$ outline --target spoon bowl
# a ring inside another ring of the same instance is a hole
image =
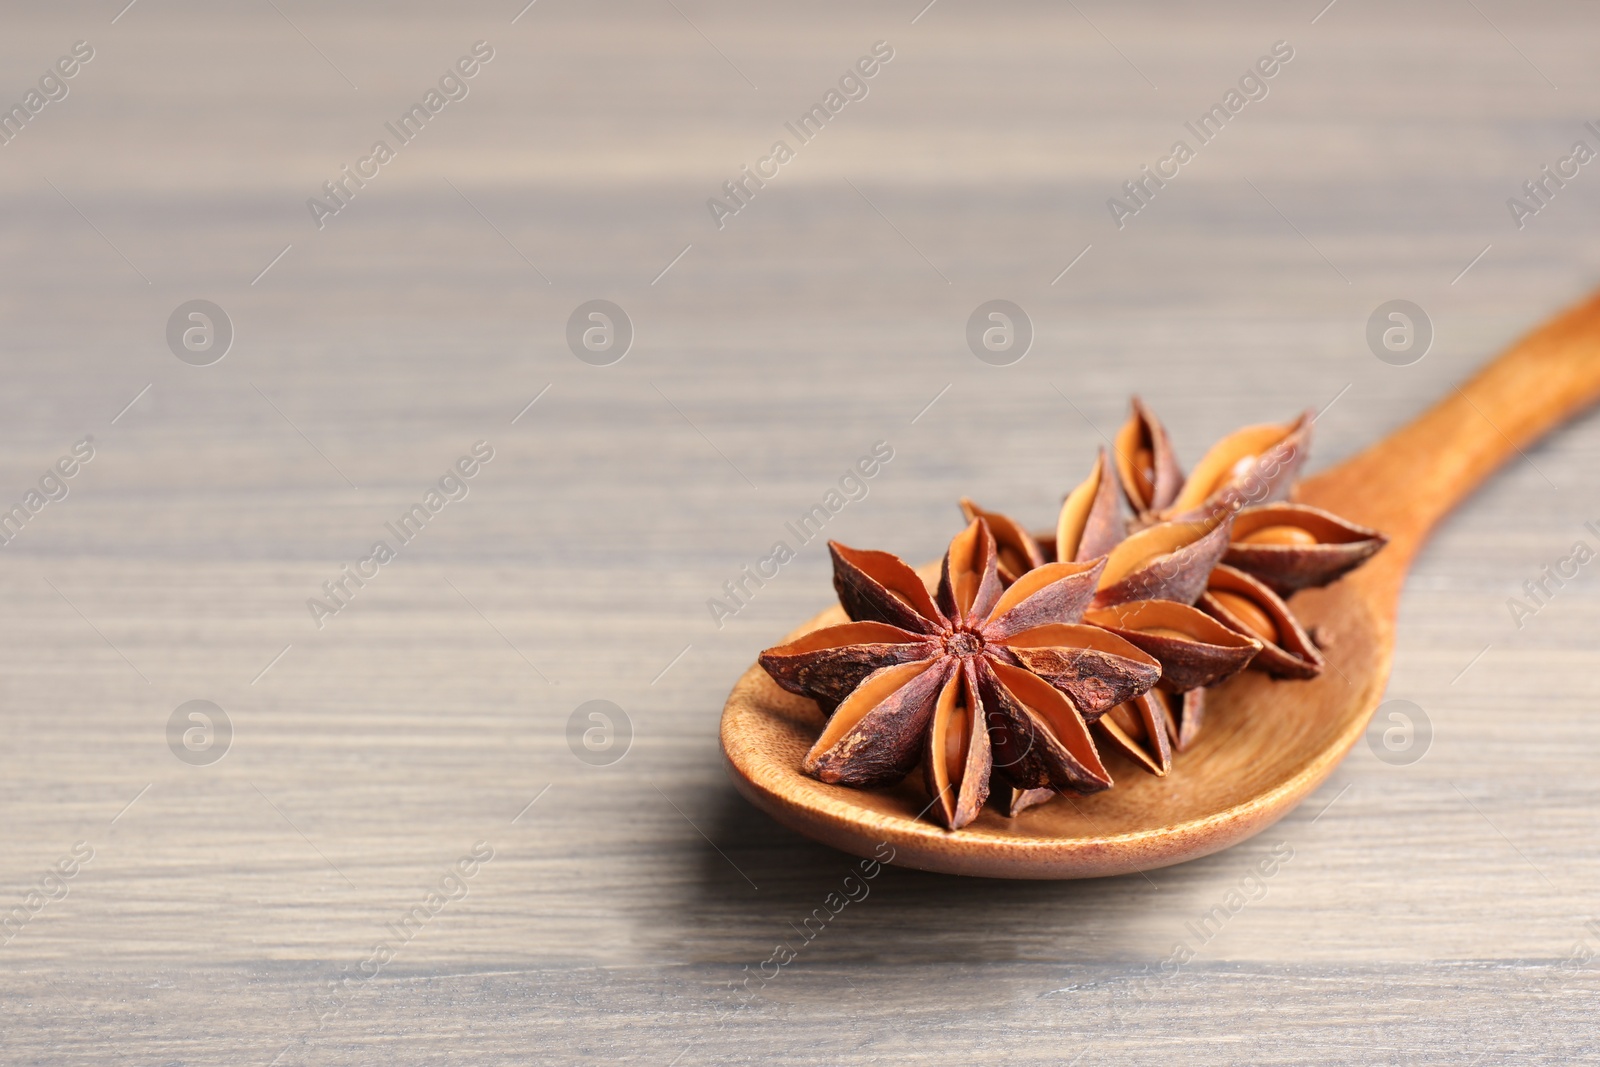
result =
[[[1158,868],[1220,851],[1267,828],[1319,786],[1364,732],[1386,686],[1392,659],[1397,603],[1408,565],[1433,525],[1505,459],[1600,396],[1600,300],[1598,296],[1539,329],[1405,428],[1352,459],[1300,485],[1294,498],[1387,533],[1391,542],[1366,567],[1325,588],[1302,591],[1290,601],[1296,615],[1322,648],[1327,668],[1310,681],[1282,681],[1249,670],[1207,691],[1205,728],[1165,778],[1155,778],[1108,752],[1114,788],[1086,797],[1059,797],[1010,819],[987,806],[974,822],[957,831],[947,831],[921,817],[928,800],[915,774],[893,788],[866,790],[826,784],[803,775],[798,768],[824,723],[816,703],[781,690],[758,665],[746,671],[727,698],[720,737],[732,780],[744,796],[783,825],[849,853],[880,858],[887,843],[897,864],[947,873],[991,877],[1052,879],[1104,876]],[[834,606],[783,639],[847,620],[843,610]],[[937,563],[918,570],[930,588],[937,579]]]

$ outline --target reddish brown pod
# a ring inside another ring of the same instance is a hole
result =
[[[1103,608],[1094,608],[1085,614],[1085,620],[1122,638],[1155,658],[1161,666],[1161,688],[1179,693],[1217,683],[1245,668],[1264,645],[1258,638],[1243,634],[1196,608],[1169,601],[1140,601]]]
[[[1140,600],[1166,600],[1193,605],[1205,588],[1207,575],[1228,550],[1232,517],[1225,514],[1218,517],[1158,523],[1132,534],[1111,550],[1093,602],[1096,608]]]
[[[1264,584],[1247,574],[1226,565],[1219,565],[1212,573],[1199,607],[1236,632],[1259,640],[1263,644],[1250,666],[1281,678],[1313,678],[1323,669],[1323,658],[1284,602]]]
[[[1283,503],[1242,509],[1235,518],[1229,547],[1222,562],[1252,575],[1283,597],[1301,589],[1327,585],[1362,564],[1387,544],[1387,538],[1379,532],[1348,521],[1326,511],[1305,504]]]

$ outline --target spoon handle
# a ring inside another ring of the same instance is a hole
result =
[[[1376,585],[1388,578],[1396,591],[1410,560],[1433,526],[1507,459],[1600,397],[1600,295],[1595,295],[1538,328],[1406,426],[1338,466],[1304,482],[1296,497],[1388,533],[1391,544],[1373,560],[1371,581]]]

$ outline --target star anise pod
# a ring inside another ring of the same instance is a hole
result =
[[[1176,474],[1181,484],[1169,503],[1138,512],[1141,523],[1225,512],[1235,513],[1245,508],[1286,498],[1294,479],[1309,453],[1313,412],[1307,411],[1290,423],[1248,426],[1235,431],[1216,443],[1186,478],[1167,445],[1168,475]],[[1135,409],[1119,434],[1119,440],[1146,432],[1165,442],[1167,433],[1155,416],[1136,399]],[[1124,480],[1124,492],[1137,511],[1142,479],[1146,476],[1135,464],[1130,465],[1131,477]]]
[[[1381,532],[1354,524],[1322,509],[1299,503],[1280,503],[1243,508],[1235,517],[1231,542],[1222,562],[1254,576],[1280,596],[1287,597],[1300,589],[1326,585],[1364,563],[1388,542]]]
[[[1385,545],[1385,536],[1308,505],[1279,501],[1291,493],[1294,477],[1308,457],[1312,416],[1308,411],[1290,424],[1251,426],[1227,435],[1204,456],[1191,475],[1184,479],[1161,422],[1135,397],[1131,415],[1118,434],[1119,470],[1124,495],[1145,523],[1231,514],[1230,543],[1217,565],[1208,573],[1197,606],[1237,633],[1259,640],[1263,646],[1250,665],[1279,677],[1310,678],[1320,672],[1323,661],[1317,648],[1295,619],[1284,599],[1299,589],[1328,584],[1364,562]]]
[[[1192,606],[1205,592],[1207,578],[1228,548],[1231,514],[1155,523],[1125,538],[1110,464],[1103,450],[1088,478],[1065,497],[1054,536],[1032,536],[1016,521],[963,499],[962,508],[969,518],[981,517],[997,531],[1003,574],[1024,575],[1050,558],[1083,559],[1089,553],[1107,555],[1091,607],[1083,619],[1128,641],[1157,660],[1163,669],[1159,690],[1119,704],[1092,722],[1092,731],[1103,749],[1107,743],[1159,776],[1170,770],[1172,747],[1186,748],[1204,711],[1199,690],[1245,668],[1262,643],[1236,632]],[[1181,482],[1161,428],[1152,419],[1151,425],[1175,494]],[[1046,791],[1015,790],[1007,805],[1013,814],[1049,797]]]
[[[1230,544],[1223,561],[1256,577],[1283,597],[1303,588],[1326,585],[1361,564],[1385,545],[1384,535],[1309,505],[1281,501],[1290,494],[1295,476],[1309,455],[1312,416],[1309,411],[1290,423],[1253,426],[1236,431],[1215,444],[1186,479],[1178,465],[1164,426],[1137,397],[1131,415],[1117,436],[1118,472],[1124,494],[1136,513],[1135,526],[1226,511],[1234,514]],[[1152,479],[1162,486],[1162,495],[1152,496],[1148,488]]]
[[[1207,590],[1200,600],[1201,609],[1236,632],[1255,637],[1264,645],[1251,665],[1277,677],[1307,679],[1320,674],[1324,662],[1320,653],[1285,602],[1263,583],[1244,571],[1222,564],[1216,567],[1208,578]]]
[[[1119,432],[1114,443],[1117,469],[1125,493],[1134,512],[1136,524],[1144,525],[1148,517],[1164,511],[1176,498],[1184,483],[1184,477],[1164,425],[1148,412],[1138,396],[1132,398],[1132,414]]]
[[[1161,708],[1171,727],[1169,741],[1177,752],[1185,751],[1193,741],[1203,716],[1205,687],[1214,685],[1251,665],[1264,646],[1259,638],[1235,629],[1199,609],[1167,601],[1146,601],[1093,609],[1086,613],[1085,621],[1109,630],[1155,657],[1163,665],[1158,694],[1166,698]],[[1143,752],[1157,759],[1164,774],[1168,764],[1158,747],[1145,746]],[[1128,752],[1142,763],[1150,763],[1141,753]],[[1122,718],[1133,714],[1130,708]]]
[[[999,576],[997,542],[981,517],[953,539],[944,560],[936,598],[907,564],[889,553],[855,550],[831,541],[837,594],[852,622],[824,628],[762,653],[760,663],[782,688],[815,699],[831,715],[801,768],[824,782],[864,787],[890,784],[907,775],[920,761],[936,819],[954,830],[976,818],[998,769],[1009,787],[1090,793],[1113,784],[1090,737],[1088,719],[1146,692],[1160,675],[1158,661],[1114,633],[1078,623],[1099,581],[1104,561],[1043,563],[1005,587]]]
[[[1187,747],[1203,716],[1205,688],[1197,688],[1182,694],[1172,694],[1158,687],[1111,709],[1092,724],[1091,731],[1102,751],[1109,745],[1122,753],[1143,769],[1163,778],[1171,769],[1173,753]],[[999,807],[1011,817],[1060,795],[1074,796],[1080,794],[1048,788],[1030,789],[1012,787],[999,795]]]
[[[1104,556],[1107,560],[1093,600],[1096,607],[1154,598],[1193,605],[1205,588],[1205,576],[1228,550],[1232,516],[1226,513],[1155,523],[1129,536],[1118,508],[1111,466],[1102,448],[1088,478],[1064,498],[1054,535],[1034,536],[1014,520],[998,512],[987,511],[964,497],[960,503],[968,520],[982,518],[994,531],[1000,556],[1000,576],[1007,583],[1050,560],[1084,561]]]

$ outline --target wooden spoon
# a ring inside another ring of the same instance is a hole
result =
[[[757,665],[738,680],[724,708],[720,738],[734,784],[751,802],[787,827],[847,852],[882,859],[892,846],[894,862],[932,871],[1005,878],[1090,878],[1156,868],[1217,852],[1255,834],[1282,817],[1320,785],[1365,730],[1390,673],[1398,598],[1408,566],[1432,526],[1511,455],[1600,396],[1600,299],[1599,295],[1533,333],[1409,425],[1341,465],[1301,484],[1295,498],[1388,533],[1390,544],[1362,569],[1326,588],[1297,594],[1293,609],[1323,644],[1328,667],[1316,680],[1284,682],[1249,671],[1208,693],[1206,727],[1167,778],[1155,778],[1124,763],[1110,764],[1116,787],[1090,797],[1059,797],[1012,820],[989,808],[963,830],[949,832],[918,816],[927,803],[917,774],[890,790],[861,790],[825,784],[802,775],[798,767],[823,724],[815,703],[780,690]],[[835,606],[783,639],[847,620]],[[936,563],[919,571],[930,586],[937,576]]]

